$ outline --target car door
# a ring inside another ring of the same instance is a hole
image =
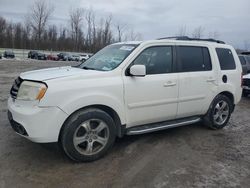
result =
[[[177,52],[178,66],[177,70],[179,73],[179,98],[178,107],[177,118],[180,118],[192,116],[205,114],[211,102],[215,96],[217,89],[217,79],[215,71],[213,70],[212,63],[209,50],[207,47],[197,46],[181,46],[177,46]]]
[[[134,65],[139,64],[145,65],[146,69],[146,77],[136,77],[128,75],[124,75],[123,79],[124,83],[124,96],[126,112],[127,123],[127,127],[128,127],[150,123],[163,121],[175,118],[177,112],[178,90],[178,81],[177,74],[173,72],[174,59],[174,55],[173,46],[153,46],[145,49],[138,55],[130,65],[130,66]]]

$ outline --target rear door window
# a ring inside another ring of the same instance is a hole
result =
[[[230,49],[222,48],[216,48],[216,50],[219,61],[221,69],[222,70],[232,70],[236,69],[235,61],[231,50]]]
[[[177,55],[179,60],[178,67],[178,72],[187,72],[204,71],[208,71],[212,69],[212,66],[209,52],[207,48],[206,47],[202,47],[184,46],[178,46],[177,49]]]

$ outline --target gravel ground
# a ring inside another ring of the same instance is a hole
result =
[[[77,164],[68,160],[58,148],[56,144],[35,144],[15,134],[10,125],[7,119],[7,99],[9,94],[9,90],[15,77],[21,72],[41,68],[76,64],[77,63],[34,61],[12,61],[0,60],[0,188],[21,187],[61,187],[103,187],[157,187],[155,188],[167,187],[249,187],[250,179],[250,98],[242,98],[241,102],[237,105],[228,126],[222,130],[214,131],[206,129],[201,123],[172,129],[150,134],[135,136],[126,136],[121,139],[117,139],[116,143],[111,152],[107,156],[96,162]]]

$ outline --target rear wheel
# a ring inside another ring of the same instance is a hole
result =
[[[221,129],[226,126],[230,118],[233,108],[233,104],[232,102],[227,96],[223,95],[218,95],[214,100],[211,105],[205,117],[204,118],[204,122],[207,127],[214,129]]]
[[[98,159],[105,155],[112,146],[115,140],[115,125],[113,119],[105,112],[101,110],[97,109],[90,109],[86,110],[82,110],[74,114],[66,123],[62,131],[61,138],[61,144],[63,149],[67,156],[73,160],[80,162],[89,161],[93,161]]]

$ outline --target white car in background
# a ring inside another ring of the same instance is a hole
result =
[[[83,62],[90,58],[92,55],[93,54],[80,54],[79,61]]]

